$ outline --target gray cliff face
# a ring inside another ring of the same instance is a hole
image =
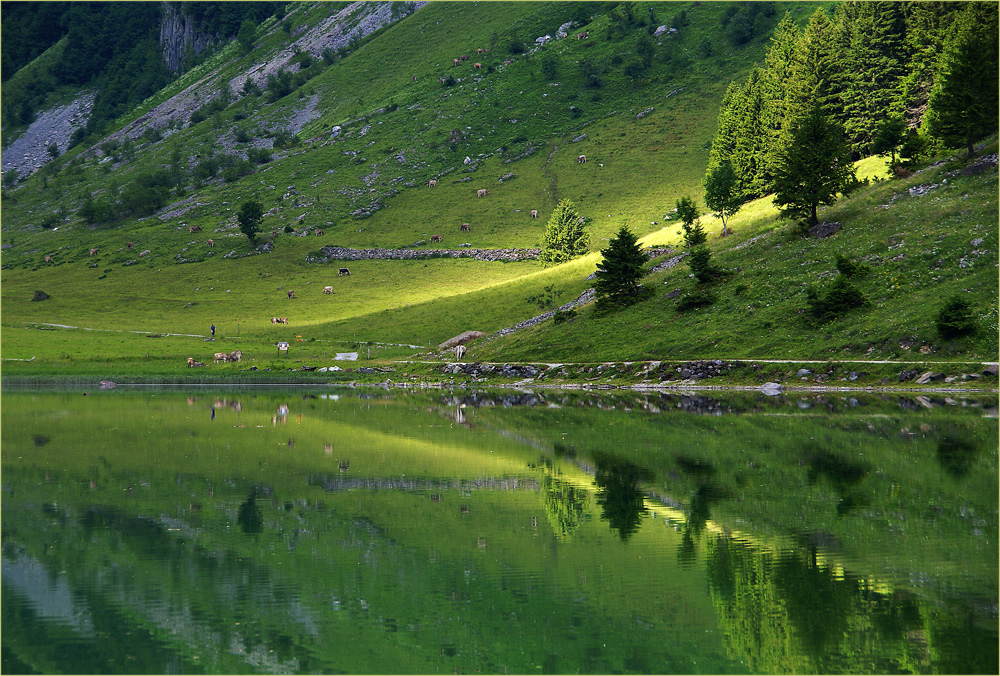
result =
[[[170,70],[174,72],[178,71],[185,52],[189,50],[197,54],[214,45],[219,41],[218,36],[206,34],[199,32],[192,17],[183,15],[178,6],[171,2],[163,2],[163,17],[161,25],[159,42],[163,50],[165,62]]]

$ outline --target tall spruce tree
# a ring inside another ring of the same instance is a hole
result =
[[[906,25],[903,3],[891,2],[848,2],[838,7],[837,18],[848,41],[844,75],[843,112],[848,139],[856,155],[866,155],[875,136],[878,123],[888,116],[902,113],[901,84],[906,72],[908,49],[906,41]]]
[[[996,131],[1000,101],[997,84],[998,78],[998,7],[996,3],[969,3],[951,26],[943,51],[940,68],[930,97],[927,123],[930,134],[946,143],[966,145],[969,157],[974,154],[974,141]]]
[[[615,236],[610,240],[607,248],[601,251],[603,258],[595,275],[595,288],[599,306],[604,308],[628,306],[642,299],[644,295],[639,283],[644,274],[643,266],[647,259],[638,244],[638,238],[624,224]]]
[[[779,155],[779,170],[774,182],[775,202],[784,217],[803,219],[806,228],[817,224],[817,206],[832,204],[837,195],[854,175],[850,149],[846,141],[842,126],[823,113],[822,107],[818,103],[807,115],[791,125],[787,143]]]
[[[584,228],[584,220],[579,215],[570,201],[565,199],[560,201],[547,223],[542,250],[539,255],[539,260],[545,265],[554,265],[562,263],[587,252],[589,243],[589,237]]]

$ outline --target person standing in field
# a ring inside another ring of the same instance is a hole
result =
[[[213,325],[211,325],[211,335],[214,339],[215,336],[216,328],[213,323]]]

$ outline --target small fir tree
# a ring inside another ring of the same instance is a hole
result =
[[[643,265],[647,260],[638,243],[638,238],[624,224],[615,237],[610,240],[607,248],[602,250],[603,259],[596,273],[595,286],[599,307],[625,307],[642,299],[643,295],[639,281],[644,275]]]
[[[818,206],[833,204],[837,195],[854,175],[850,149],[845,140],[843,128],[823,114],[818,104],[808,115],[792,126],[791,133],[779,155],[778,171],[774,181],[775,197],[774,201],[784,217],[804,219],[806,229],[818,223],[817,212]]]
[[[256,238],[259,231],[259,225],[263,217],[263,205],[257,200],[252,199],[246,201],[242,204],[238,213],[238,220],[241,232],[249,238],[252,244],[256,244]]]
[[[560,201],[546,225],[542,251],[540,252],[539,259],[544,265],[554,265],[562,263],[587,252],[589,243],[589,236],[584,229],[584,223],[585,219],[581,218],[570,201],[565,199]]]
[[[707,241],[707,236],[699,221],[700,215],[695,201],[688,196],[684,196],[676,202],[676,209],[679,217],[681,218],[685,244],[690,249]]]
[[[705,204],[716,213],[722,221],[723,226],[722,237],[727,236],[730,232],[727,226],[727,219],[736,214],[742,206],[743,198],[739,191],[737,177],[731,164],[726,162],[709,169],[705,179]]]

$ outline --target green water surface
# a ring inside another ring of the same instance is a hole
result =
[[[290,389],[147,390],[121,387],[107,391],[4,390],[2,401],[2,672],[7,673],[708,673],[998,673],[998,431],[996,399],[852,395],[740,396],[616,395],[491,391],[417,392],[320,388]]]

